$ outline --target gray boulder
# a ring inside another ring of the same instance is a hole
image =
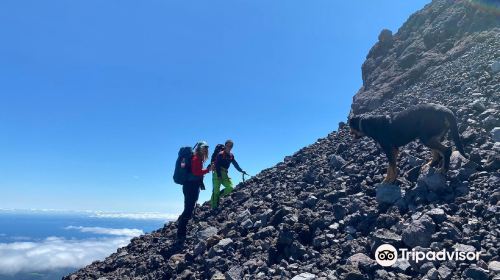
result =
[[[434,208],[430,210],[426,213],[426,214],[430,216],[436,223],[440,223],[446,220],[446,215],[443,209],[439,208]]]
[[[253,223],[251,219],[247,219],[245,220],[241,223],[241,227],[247,229],[249,229],[253,227]]]
[[[305,205],[311,208],[313,208],[316,204],[318,200],[319,199],[315,196],[311,196],[307,198],[304,203],[305,203]]]
[[[440,279],[446,280],[451,278],[452,274],[452,270],[448,267],[444,265],[443,265],[439,267],[438,272]]]
[[[427,188],[428,190],[433,192],[440,193],[447,191],[448,189],[446,182],[445,176],[444,175],[437,172],[437,169],[431,167],[431,168],[425,166],[422,170],[419,177],[417,181],[418,184],[423,184],[428,187]]]
[[[392,184],[388,184],[382,183],[383,184],[379,184],[376,188],[376,199],[378,203],[383,204],[392,204],[399,200],[401,197],[401,191],[400,187],[397,186]]]
[[[474,101],[472,104],[471,103],[473,109],[481,113],[482,112],[486,110],[486,106],[479,100]]]
[[[196,256],[203,254],[207,247],[206,241],[200,241],[194,248],[193,254]]]
[[[375,261],[368,256],[362,253],[358,253],[353,255],[348,258],[346,263],[347,265],[351,265],[365,270],[369,268],[371,266],[375,264]]]
[[[395,269],[401,272],[405,273],[409,271],[411,267],[411,266],[408,260],[398,259],[394,265],[393,266]]]
[[[500,142],[500,127],[496,127],[492,129],[491,132],[492,137],[495,142]]]
[[[488,265],[488,270],[496,274],[499,273],[500,273],[500,261],[491,261]]]
[[[346,162],[341,156],[337,155],[333,155],[330,159],[329,162],[330,167],[336,170],[340,169]]]
[[[435,268],[431,268],[427,273],[424,278],[425,279],[434,280],[438,280],[439,278],[439,274],[438,272]]]
[[[457,244],[453,245],[453,247],[456,251],[465,252],[475,252],[476,250],[474,246],[462,244],[458,243],[460,244]]]
[[[233,242],[233,240],[229,238],[225,238],[221,240],[220,240],[216,246],[221,249],[225,251],[226,250],[231,246],[232,246]]]
[[[233,266],[235,267],[231,267],[225,274],[225,276],[226,280],[239,280],[243,279],[243,268],[240,266]]]
[[[499,71],[500,73],[500,60],[499,60],[495,61],[495,62],[491,64],[490,69],[491,67],[491,72],[494,74],[498,73]]]
[[[198,232],[197,234],[197,238],[200,240],[206,240],[211,237],[217,234],[218,231],[216,227],[211,226],[209,227],[208,227],[203,230]]]
[[[435,269],[435,267],[433,263],[429,261],[430,262],[426,262],[421,265],[418,271],[422,274],[427,274],[428,271],[432,269]]]
[[[312,280],[316,279],[316,275],[309,273],[305,272],[307,273],[302,273],[293,277],[291,280]]]
[[[373,248],[374,249],[383,244],[390,244],[394,246],[399,246],[401,242],[402,238],[401,236],[388,229],[377,229],[372,235],[372,241],[371,248]]]
[[[424,247],[428,247],[431,241],[432,235],[435,231],[435,225],[432,219],[428,215],[424,215],[416,220],[414,220],[403,229],[402,238],[403,243],[412,248],[418,246]]]
[[[465,278],[471,278],[475,280],[485,280],[489,279],[488,275],[488,271],[482,268],[472,265],[472,266],[468,268],[464,271],[463,276],[465,276]]]
[[[450,157],[450,170],[460,169],[462,167],[467,163],[468,163],[468,160],[457,151],[453,151]]]

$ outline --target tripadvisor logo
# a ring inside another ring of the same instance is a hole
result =
[[[376,249],[375,254],[375,258],[377,263],[382,266],[386,267],[394,265],[396,262],[398,257],[396,248],[393,246],[389,244],[383,244]]]
[[[402,248],[398,250],[393,246],[389,244],[382,244],[376,249],[375,254],[375,259],[378,264],[385,267],[391,266],[395,264],[398,258],[404,260],[411,260],[417,263],[424,260],[431,261],[446,261],[450,260],[457,261],[478,261],[480,257],[480,252],[451,251],[451,252],[444,249],[439,251],[430,251],[426,252],[413,249],[411,251],[405,248]]]

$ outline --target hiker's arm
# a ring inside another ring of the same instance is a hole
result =
[[[221,178],[221,168],[220,163],[222,160],[222,156],[220,153],[218,156],[217,154],[217,159],[215,165],[216,172],[218,177]]]
[[[203,175],[204,175],[210,172],[211,171],[207,168],[205,169],[201,169],[202,176]]]
[[[236,160],[235,160],[233,156],[232,162],[231,162],[238,171],[242,173],[245,173],[240,167]]]
[[[202,176],[208,173],[209,171],[209,169],[203,169],[199,166],[197,167],[193,166],[192,169],[192,174],[196,176]]]
[[[193,175],[198,176],[202,176],[208,173],[209,171],[208,169],[204,169],[202,168],[202,164],[200,160],[193,160],[192,163],[191,170]]]
[[[204,175],[210,172],[210,164],[206,167],[208,168],[203,169],[203,163],[201,163],[201,166],[203,175]]]

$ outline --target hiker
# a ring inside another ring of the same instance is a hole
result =
[[[233,154],[231,152],[232,147],[233,149],[234,144],[232,140],[227,140],[224,145],[222,150],[216,155],[215,159],[216,160],[212,159],[212,165],[216,165],[215,166],[212,176],[213,187],[213,191],[211,199],[211,203],[212,209],[216,209],[218,207],[221,194],[220,193],[220,189],[221,183],[224,187],[222,195],[228,195],[233,189],[233,184],[230,177],[228,175],[228,170],[231,162],[237,170],[245,175],[249,175],[241,169],[239,165],[236,161]]]
[[[188,175],[186,180],[183,185],[184,203],[184,210],[178,220],[177,238],[184,239],[186,236],[187,223],[191,218],[197,201],[199,196],[200,189],[204,190],[205,189],[203,181],[203,176],[212,170],[212,165],[210,165],[205,169],[203,169],[203,164],[208,158],[208,145],[204,140],[196,144],[194,148],[194,153],[191,159],[191,171]]]

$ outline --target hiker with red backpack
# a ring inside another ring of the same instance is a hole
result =
[[[196,144],[194,148],[186,147],[180,149],[174,172],[174,181],[179,184],[182,184],[184,197],[184,210],[178,219],[177,232],[177,236],[179,240],[185,239],[186,235],[188,221],[191,219],[195,206],[199,196],[200,189],[204,191],[205,187],[203,181],[204,175],[211,171],[213,169],[213,165],[209,164],[206,169],[203,169],[203,164],[208,158],[208,145],[205,141],[201,141]]]
[[[220,186],[223,185],[224,189],[221,196],[228,195],[233,189],[233,184],[231,179],[228,175],[228,169],[232,163],[236,169],[244,175],[249,175],[244,171],[242,170],[231,152],[232,147],[233,148],[234,144],[232,140],[227,140],[224,145],[219,144],[216,148],[212,157],[211,163],[214,168],[212,176],[213,187],[213,191],[211,199],[211,205],[212,209],[217,209],[221,195]]]

